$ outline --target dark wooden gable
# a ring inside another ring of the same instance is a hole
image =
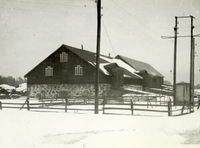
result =
[[[28,73],[24,76],[27,77],[27,83],[30,84],[62,84],[71,83],[69,84],[78,83],[94,83],[95,75],[95,67],[91,65],[88,61],[84,59],[75,53],[74,53],[72,49],[67,47],[66,45],[62,45],[61,47],[49,56],[33,69]],[[100,82],[105,83],[110,83],[110,81],[109,76],[104,75],[101,71],[100,73]],[[53,68],[53,76],[45,76],[45,68],[49,66]],[[67,62],[60,62],[60,54],[65,51],[68,55]],[[81,66],[83,71],[82,75],[75,75],[75,68],[78,64],[80,68]],[[80,55],[81,53],[80,49],[76,49],[76,53],[78,51]],[[85,50],[81,51],[86,55]]]

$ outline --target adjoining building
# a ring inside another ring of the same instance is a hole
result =
[[[47,98],[56,98],[60,91],[67,91],[69,96],[94,96],[95,71],[96,67],[96,54],[92,52],[81,49],[75,48],[67,45],[63,45],[45,59],[25,75],[27,79],[28,88],[30,96],[35,97],[42,92],[44,92]],[[135,67],[121,58],[123,56],[118,56],[115,58],[107,56],[102,55],[100,56],[99,85],[99,96],[105,96],[109,94],[110,90],[115,89],[121,88],[125,84],[127,84],[141,88],[149,86],[154,87],[154,83],[148,86],[146,81],[150,79],[149,69],[145,69],[148,71],[143,73],[144,68],[138,69],[138,67]],[[159,87],[162,81],[159,81],[159,84],[155,83],[155,87]],[[155,76],[154,77],[159,79],[163,78],[161,73],[159,77]]]
[[[153,67],[150,64],[146,63],[136,60],[120,55],[117,55],[116,58],[119,59],[120,59],[129,65],[133,68],[138,71],[137,75],[138,74],[143,77],[142,87],[143,86],[145,88],[161,88],[163,84],[164,79],[163,81],[164,76]]]

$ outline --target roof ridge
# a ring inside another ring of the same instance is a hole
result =
[[[141,63],[147,64],[151,66],[149,63],[143,62],[139,60],[134,59],[121,55],[116,55],[119,56],[124,57],[130,59],[130,60],[134,60]]]
[[[71,48],[77,50],[79,50],[85,52],[89,52],[95,54],[94,52],[87,50],[75,47],[64,44],[61,45],[66,47],[64,48]]]
[[[131,66],[135,68],[135,69],[140,71],[143,70],[147,70],[148,73],[154,75],[156,75],[162,77],[164,76],[150,64],[148,63],[142,62],[138,60],[133,59],[122,55],[117,55],[116,58],[118,57],[125,61],[127,63]]]

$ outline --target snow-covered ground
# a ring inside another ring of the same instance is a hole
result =
[[[196,95],[200,95],[200,89],[196,89],[194,90]]]
[[[12,109],[3,109],[0,113],[0,148],[52,148],[93,148],[149,148],[175,148],[179,147],[181,148],[186,147],[193,148],[200,147],[200,110],[195,111],[194,113],[178,117],[156,116],[142,116],[120,115],[114,115],[102,114],[94,115],[93,112],[66,112],[68,113],[60,112],[41,112]]]

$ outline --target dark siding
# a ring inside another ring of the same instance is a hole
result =
[[[94,67],[69,50],[62,48],[56,52],[40,64],[32,71],[27,75],[27,80],[28,84],[50,84],[75,83],[94,83],[95,77],[95,67]],[[68,53],[68,62],[66,63],[60,63],[60,52],[61,54],[63,50],[64,51]],[[46,77],[45,74],[45,69],[48,65],[49,66],[53,67],[53,73],[54,73],[53,77]],[[76,65],[81,65],[83,68],[83,76],[75,76],[75,66],[78,66]],[[100,72],[100,83],[110,83],[110,79],[109,76],[107,76]]]
[[[137,85],[143,85],[143,79],[138,79],[126,78],[125,76],[124,80],[124,84],[131,84],[134,85],[132,84]]]
[[[142,84],[143,82],[143,87],[154,88],[161,88],[161,85],[163,85],[163,77],[149,75],[147,72],[143,72],[139,74],[139,75],[143,77]]]

